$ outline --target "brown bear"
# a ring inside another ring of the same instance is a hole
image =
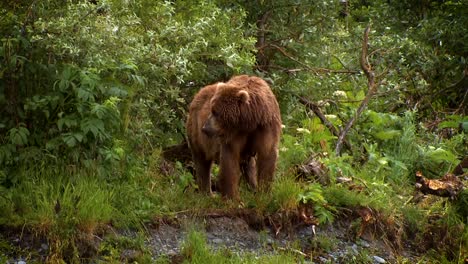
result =
[[[270,188],[274,175],[278,153],[278,148],[281,132],[281,118],[278,103],[268,84],[260,78],[246,75],[232,77],[227,83],[220,82],[203,87],[195,96],[189,108],[189,116],[186,124],[188,140],[194,163],[197,182],[201,190],[211,194],[211,185],[210,172],[213,161],[218,161],[220,167],[218,187],[223,197],[239,199],[239,182],[241,174],[246,177],[250,186],[256,189],[257,183],[261,189]]]

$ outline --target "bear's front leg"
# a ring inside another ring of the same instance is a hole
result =
[[[230,198],[230,199],[239,200],[239,191],[240,169],[240,150],[234,146],[230,144],[224,144],[221,146],[220,159],[219,188],[223,197]]]

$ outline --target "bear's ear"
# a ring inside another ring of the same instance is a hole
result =
[[[216,86],[217,89],[221,88],[226,85],[226,84],[222,82],[218,82]]]
[[[249,104],[250,100],[250,96],[248,92],[245,90],[240,90],[237,94],[237,96],[239,96],[241,102],[244,103]]]

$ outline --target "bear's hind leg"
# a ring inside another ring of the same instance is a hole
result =
[[[257,172],[256,161],[254,156],[252,156],[241,162],[241,168],[242,174],[246,180],[249,186],[252,190],[256,190],[258,185],[257,178]]]
[[[201,192],[211,194],[211,180],[210,173],[212,164],[212,160],[207,160],[200,156],[196,157],[193,154],[193,158],[195,167],[195,172],[197,184]]]
[[[272,184],[276,168],[276,164],[278,156],[278,153],[275,147],[270,151],[260,151],[257,155],[257,162],[258,180],[258,184],[261,191],[269,190]]]

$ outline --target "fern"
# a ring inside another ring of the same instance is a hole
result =
[[[333,212],[337,212],[334,206],[330,206],[323,195],[322,187],[318,183],[314,183],[308,185],[298,196],[298,201],[304,204],[310,204],[308,203],[314,204],[314,214],[318,219],[320,223],[329,223],[333,222],[334,218]]]

